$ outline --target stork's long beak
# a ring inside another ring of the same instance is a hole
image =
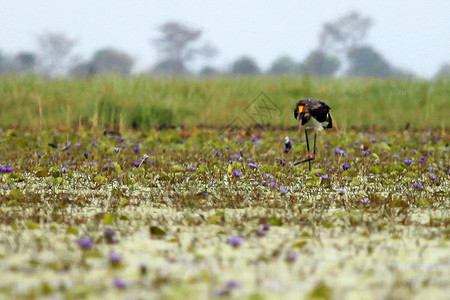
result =
[[[298,132],[300,136],[301,133],[302,125],[302,121],[304,114],[304,108],[306,107],[302,106],[299,106],[298,108],[299,112],[297,116],[298,124]]]

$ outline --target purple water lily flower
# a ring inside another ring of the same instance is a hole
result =
[[[109,262],[113,265],[117,265],[121,263],[122,259],[121,255],[115,252],[111,252],[109,255]]]
[[[404,160],[404,163],[409,166],[410,164],[411,166],[412,160],[411,159],[408,159]]]
[[[89,250],[93,247],[94,243],[90,238],[82,237],[83,238],[79,238],[77,241],[78,246],[83,250]]]
[[[233,247],[236,247],[234,248],[241,246],[244,240],[245,239],[241,236],[232,236],[227,239],[227,243]]]
[[[413,186],[418,189],[421,190],[423,189],[423,186],[421,184],[417,183],[413,183]]]
[[[297,257],[296,253],[292,252],[289,252],[286,257],[286,261],[290,263],[294,263],[297,259]]]
[[[114,278],[113,283],[116,288],[121,289],[127,289],[128,287],[128,283],[122,279],[120,278]]]
[[[238,282],[234,280],[228,280],[226,284],[226,287],[232,289],[240,288],[241,286],[242,285]]]

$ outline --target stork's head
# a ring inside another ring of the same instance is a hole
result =
[[[301,119],[303,118],[305,111],[305,107],[306,106],[302,105],[297,104],[294,110],[294,116],[297,121],[303,120]]]

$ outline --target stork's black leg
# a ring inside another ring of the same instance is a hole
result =
[[[307,130],[305,130],[306,141],[307,145],[308,157],[309,159],[310,153],[309,140],[307,132]],[[311,160],[308,160],[309,167],[309,171],[311,171]]]
[[[314,138],[314,149],[313,152],[315,156],[316,153],[316,138],[317,134],[315,131]]]
[[[307,148],[308,154],[310,151],[309,144],[308,133],[307,135],[307,130],[305,130],[305,134],[307,146]]]

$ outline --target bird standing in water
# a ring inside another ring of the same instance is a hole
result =
[[[305,132],[308,153],[307,158],[301,161],[294,163],[294,166],[305,162],[309,162],[309,170],[311,170],[311,161],[315,159],[316,147],[316,138],[317,132],[328,128],[332,128],[332,119],[330,113],[330,107],[325,103],[323,101],[312,98],[304,98],[296,103],[294,114],[295,119],[298,121],[298,131],[300,135],[303,128]],[[309,145],[308,132],[310,130],[314,130],[314,141],[313,154],[311,154]]]

